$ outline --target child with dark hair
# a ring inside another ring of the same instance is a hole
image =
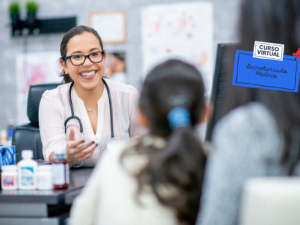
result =
[[[73,225],[80,224],[90,224],[113,225],[117,224],[128,225],[170,225],[178,224],[191,225],[195,223],[198,210],[205,164],[205,157],[200,143],[194,132],[195,126],[205,120],[207,112],[204,96],[204,86],[201,76],[196,68],[186,63],[176,60],[170,60],[153,69],[146,78],[143,86],[139,103],[139,123],[143,126],[149,128],[149,134],[142,138],[126,143],[120,144],[113,149],[108,150],[104,156],[105,160],[99,162],[81,195],[76,199],[71,211],[71,221]]]

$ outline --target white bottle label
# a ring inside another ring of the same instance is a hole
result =
[[[35,185],[34,174],[35,170],[34,172],[34,167],[21,167],[21,172],[20,170],[21,176],[21,185],[23,186],[30,187]]]
[[[44,176],[38,175],[38,189],[45,190],[49,190],[53,189],[53,187],[51,177],[47,176]]]
[[[69,164],[67,163],[65,168],[66,170],[66,183],[69,184],[69,175],[70,177],[69,172]]]
[[[53,184],[56,185],[62,185],[66,184],[65,179],[65,174],[66,170],[65,169],[65,165],[63,164],[54,164],[52,165],[53,175]]]

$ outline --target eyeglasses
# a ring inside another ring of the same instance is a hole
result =
[[[79,66],[84,64],[87,57],[93,63],[98,63],[102,61],[104,56],[105,50],[101,51],[94,52],[88,55],[72,55],[64,58],[65,60],[70,59],[71,63],[75,66]]]

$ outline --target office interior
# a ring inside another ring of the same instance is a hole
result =
[[[221,117],[221,107],[225,86],[224,79],[226,72],[233,73],[231,66],[234,64],[233,55],[240,40],[238,33],[242,0],[190,0],[186,1],[180,0],[87,0],[83,1],[75,0],[35,0],[37,8],[33,19],[29,17],[26,0],[0,0],[0,65],[2,69],[0,75],[0,146],[15,146],[15,164],[22,159],[22,150],[27,149],[33,150],[33,157],[40,165],[44,163],[43,148],[39,132],[38,112],[40,100],[44,92],[55,88],[64,81],[60,75],[62,68],[59,63],[60,57],[60,44],[65,33],[73,27],[82,25],[94,28],[103,40],[104,48],[107,53],[106,71],[104,75],[107,80],[112,79],[132,86],[140,92],[144,81],[149,71],[158,64],[173,58],[182,60],[191,64],[197,68],[203,76],[206,104],[211,103],[213,110],[207,121],[196,129],[200,141],[205,143],[205,149],[212,150],[211,142],[213,137],[213,130]],[[0,191],[0,225],[31,224],[70,224],[70,210],[75,199],[79,196],[90,177],[94,168],[86,168],[70,168],[70,186],[65,190],[51,190],[47,191],[35,190],[28,191],[22,190]],[[262,188],[281,191],[285,188],[291,188],[293,194],[284,196],[289,201],[291,197],[297,200],[284,203],[289,210],[282,212],[281,208],[271,207],[272,212],[264,217],[265,221],[269,221],[267,217],[278,213],[278,221],[292,221],[294,225],[300,223],[300,219],[291,208],[300,206],[299,191],[295,190],[300,187],[300,182],[293,177],[293,187],[285,186],[281,182],[268,184],[257,191],[263,193]],[[18,18],[12,15],[10,7],[13,2],[19,4],[19,11]],[[242,224],[251,224],[254,214],[247,218]],[[263,202],[258,196],[251,196],[258,201],[254,205]],[[266,199],[271,202],[273,197],[266,194]],[[151,35],[156,35],[157,39],[151,39]],[[257,188],[254,181],[253,188]],[[148,44],[154,40],[153,45]],[[197,225],[202,224],[197,220]],[[169,29],[164,30],[160,27]]]

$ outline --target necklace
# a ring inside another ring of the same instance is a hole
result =
[[[87,112],[90,112],[96,108],[97,107],[88,108],[86,107]]]

